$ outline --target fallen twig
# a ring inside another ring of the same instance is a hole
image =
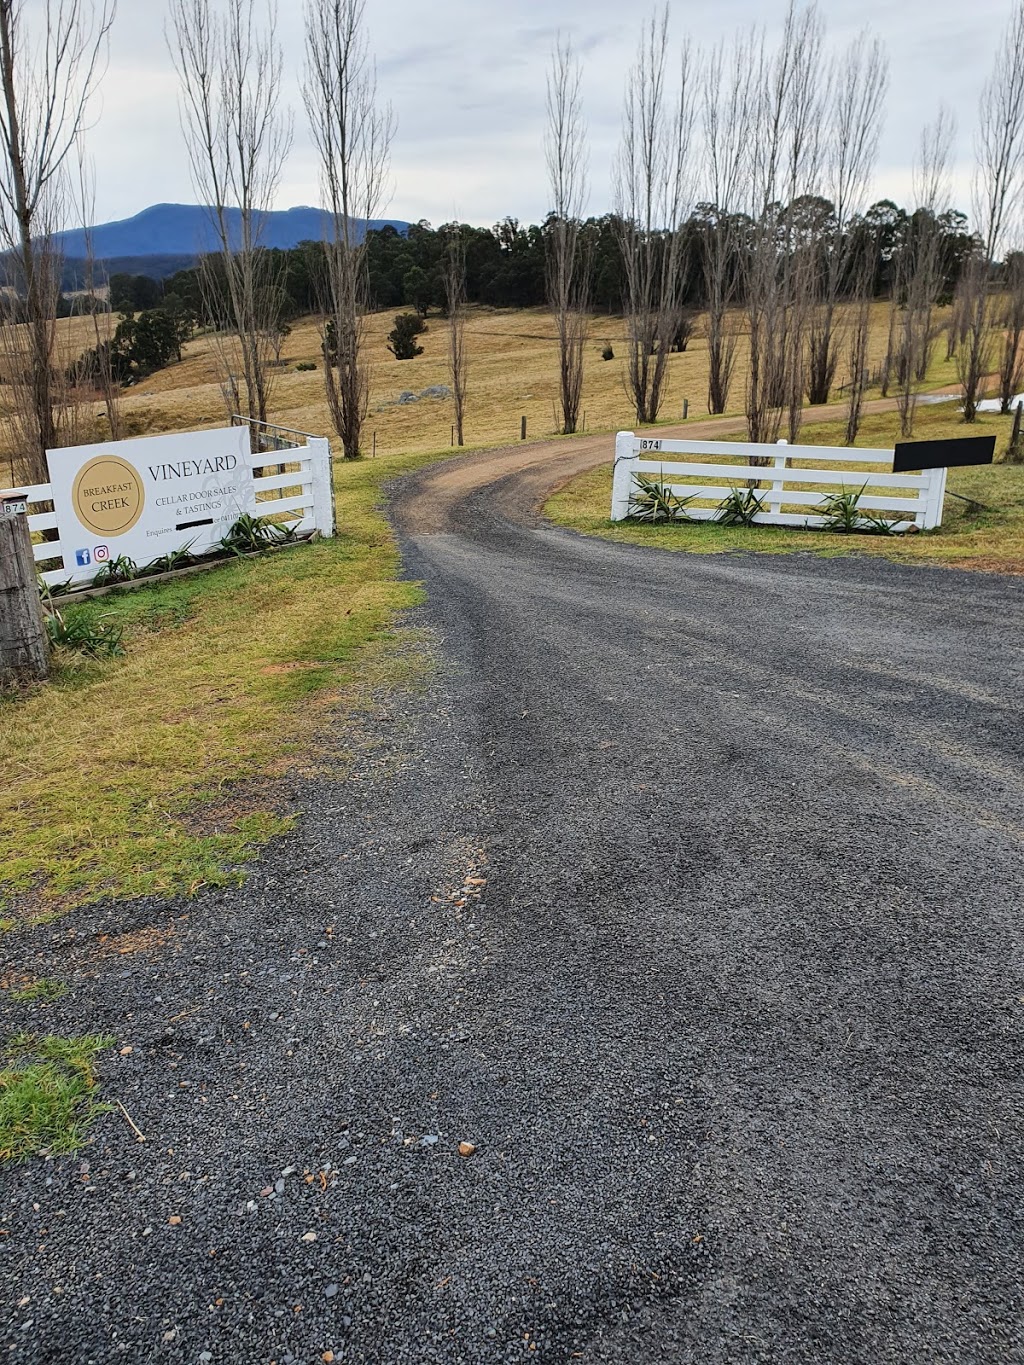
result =
[[[118,1107],[141,1143],[145,1143],[147,1139],[132,1119],[125,1107],[120,1101],[116,1101]]]

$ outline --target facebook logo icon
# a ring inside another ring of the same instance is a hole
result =
[[[79,567],[85,567],[91,565],[92,556],[89,549],[80,549],[75,552],[76,565]]]

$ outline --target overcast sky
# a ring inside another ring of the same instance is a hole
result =
[[[526,222],[539,221],[548,207],[543,156],[545,69],[557,28],[571,34],[585,58],[585,94],[591,141],[591,213],[611,207],[610,166],[618,132],[624,77],[632,61],[640,24],[651,6],[616,0],[368,0],[367,13],[382,95],[391,101],[397,116],[390,217],[439,223],[454,218],[487,226],[509,213]],[[867,25],[885,41],[891,61],[891,87],[874,195],[905,202],[910,196],[910,168],[922,126],[945,100],[958,120],[956,180],[958,206],[968,209],[971,151],[978,95],[1010,12],[1010,0],[820,0],[831,43],[842,44]],[[176,80],[163,37],[165,0],[121,0],[90,149],[96,161],[98,221],[127,217],[155,202],[195,202],[178,126]],[[286,96],[295,109],[296,137],[277,207],[318,203],[317,173],[301,102],[302,0],[280,0],[279,36],[284,48]],[[708,45],[742,25],[758,22],[778,33],[785,0],[672,0],[673,30]]]

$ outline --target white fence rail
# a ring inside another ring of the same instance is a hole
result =
[[[892,474],[893,449],[864,449],[721,442],[680,441],[638,437],[632,432],[620,432],[616,439],[611,512],[612,521],[627,519],[637,489],[637,474],[657,480],[677,495],[714,506],[686,506],[688,518],[712,521],[718,514],[718,506],[736,488],[757,480],[756,497],[764,500],[764,509],[752,518],[758,524],[813,528],[825,526],[827,517],[811,509],[823,507],[830,494],[862,491],[857,507],[866,511],[892,514],[894,530],[931,529],[941,526],[947,471],[943,468],[926,470],[919,474]],[[890,466],[887,470],[827,468],[836,464]],[[690,456],[689,462],[663,457]]]
[[[300,536],[314,533],[331,538],[335,531],[335,521],[330,445],[327,439],[310,437],[305,445],[248,455],[251,478],[246,481],[247,492],[246,505],[237,510],[259,517],[285,521]],[[97,574],[98,564],[79,570],[64,567],[65,548],[59,539],[40,539],[41,533],[58,531],[50,483],[0,490],[0,498],[23,497],[34,509],[27,518],[34,542],[34,554],[40,577],[48,586],[76,582],[86,585]]]

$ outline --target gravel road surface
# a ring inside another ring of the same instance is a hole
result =
[[[611,451],[595,442],[471,457],[404,480],[393,502],[409,575],[426,581],[430,601],[407,621],[401,647],[434,661],[422,687],[386,698],[362,719],[354,771],[300,782],[294,796],[303,817],[238,890],[183,903],[108,905],[16,938],[20,966],[75,980],[63,1001],[16,1015],[19,1028],[112,1031],[119,1043],[102,1065],[104,1088],[148,1138],[139,1144],[120,1108],[102,1116],[81,1158],[31,1162],[0,1173],[3,1361],[98,1362],[511,1362],[1024,1362],[1023,1048],[1024,754],[1021,581],[853,558],[680,556],[585,539],[541,525],[532,510],[553,482]]]

